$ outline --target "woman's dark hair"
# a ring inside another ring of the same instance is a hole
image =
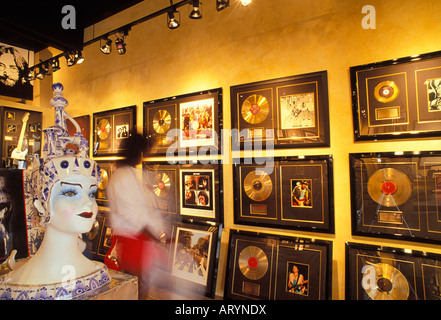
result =
[[[123,140],[121,147],[124,150],[119,154],[124,158],[120,163],[123,165],[135,166],[139,164],[142,158],[142,153],[147,150],[148,143],[147,139],[140,134],[135,132],[131,132],[128,138]]]

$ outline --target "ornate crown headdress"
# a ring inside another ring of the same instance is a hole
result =
[[[45,210],[41,223],[44,224],[48,222],[50,218],[50,207],[48,201],[50,198],[52,188],[55,183],[71,175],[80,175],[94,177],[99,184],[101,178],[99,168],[95,161],[88,157],[88,141],[83,136],[79,125],[65,110],[69,102],[63,97],[63,85],[59,83],[52,84],[53,96],[50,102],[55,111],[55,125],[47,128],[43,130],[45,135],[42,153],[43,157],[35,156],[32,168],[34,199],[39,199]],[[72,122],[76,129],[74,136],[69,136],[66,124],[66,118]],[[78,147],[78,151],[72,148],[67,147],[68,143]]]

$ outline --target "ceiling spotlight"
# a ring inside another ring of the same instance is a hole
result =
[[[81,51],[77,51],[75,54],[75,56],[76,64],[80,64],[84,62],[85,59],[84,58],[82,55],[82,52]]]
[[[105,54],[110,54],[111,52],[111,48],[112,40],[111,40],[106,37],[104,40],[106,40],[106,43],[100,47],[100,51]]]
[[[227,0],[216,0],[216,7],[217,11],[220,11],[228,7],[230,3],[229,2],[231,1]]]
[[[251,0],[241,0],[241,2],[242,6],[246,7],[247,6],[253,1]]]
[[[52,72],[55,72],[59,70],[60,68],[59,63],[59,59],[57,58],[55,59],[51,59],[50,62],[52,68]]]
[[[49,67],[49,62],[45,63],[42,63],[40,68],[41,72],[45,75],[51,75],[51,73]]]
[[[118,54],[120,54],[121,55],[126,53],[126,50],[124,40],[122,38],[118,38],[115,40],[115,44]]]
[[[26,75],[26,79],[27,81],[31,81],[35,79],[35,74],[33,73],[35,73],[34,69],[32,69],[30,68],[27,73]]]
[[[167,24],[170,29],[175,29],[179,27],[180,25],[180,13],[176,11],[169,11],[167,15]],[[177,16],[174,15],[177,14]]]
[[[36,69],[35,77],[40,80],[42,80],[44,77],[44,72],[42,68],[40,67]]]
[[[193,6],[192,10],[189,15],[189,18],[194,19],[200,19],[202,18],[202,14],[200,6],[201,4],[199,0],[192,0],[192,6]]]
[[[68,67],[70,67],[76,64],[76,62],[74,54],[70,52],[69,52],[65,54],[66,62]]]

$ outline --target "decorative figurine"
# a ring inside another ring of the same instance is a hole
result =
[[[45,136],[42,159],[36,156],[33,163],[32,181],[34,196],[34,205],[41,217],[41,222],[45,227],[44,239],[38,251],[31,257],[23,261],[14,262],[14,255],[9,259],[11,271],[0,278],[0,299],[74,299],[86,293],[92,293],[110,282],[110,276],[107,267],[102,263],[90,260],[83,255],[80,243],[79,234],[87,232],[92,228],[98,211],[95,196],[100,180],[99,169],[95,161],[88,157],[88,141],[82,137],[80,126],[64,110],[68,103],[63,96],[63,87],[59,82],[52,86],[54,94],[51,103],[55,110],[55,125],[44,130]],[[73,137],[68,135],[66,124],[66,117],[75,125],[77,132]],[[76,145],[78,151],[67,148],[68,144]]]

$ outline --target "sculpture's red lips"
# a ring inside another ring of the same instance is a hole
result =
[[[78,215],[81,217],[86,218],[90,219],[88,218],[92,218],[93,214],[92,212],[84,212]]]

